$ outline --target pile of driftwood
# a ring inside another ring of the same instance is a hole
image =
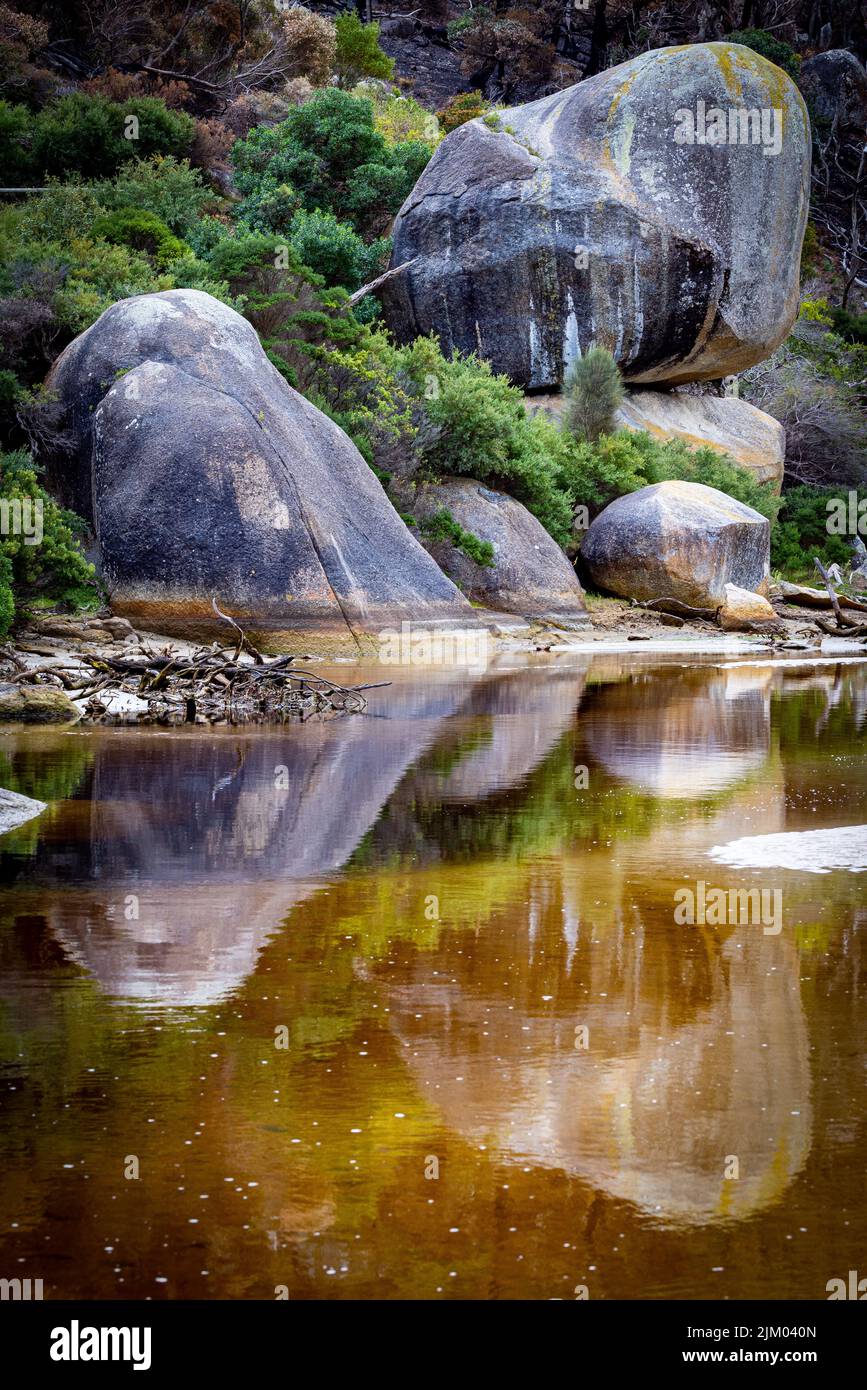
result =
[[[260,653],[234,623],[238,636],[232,647],[217,642],[182,653],[170,646],[158,651],[149,649],[144,642],[136,655],[79,652],[66,663],[58,662],[20,672],[13,681],[57,680],[84,709],[87,717],[101,722],[126,713],[137,713],[140,719],[162,723],[183,723],[286,719],[361,713],[367,708],[364,692],[390,683],[344,686],[319,674],[298,668],[293,654],[269,658]]]

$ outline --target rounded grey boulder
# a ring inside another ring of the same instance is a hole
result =
[[[393,266],[412,263],[383,286],[382,295],[391,327],[402,340],[435,331],[447,351],[476,352],[518,385],[538,390],[559,386],[575,358],[595,342],[611,349],[627,381],[671,384],[735,374],[767,356],[786,336],[797,313],[800,250],[809,203],[810,133],[804,100],[788,76],[748,47],[721,42],[655,50],[532,103],[468,122],[445,138],[399,213],[394,230]]]
[[[555,618],[584,626],[588,622],[581,585],[569,559],[533,514],[512,496],[489,489],[474,479],[448,478],[439,483],[420,487],[411,505],[419,519],[429,518],[445,508],[462,529],[493,545],[494,559],[492,566],[482,566],[447,541],[427,541],[434,558],[467,597],[497,611],[533,618]]]
[[[693,607],[717,609],[726,603],[728,584],[767,597],[769,585],[770,524],[760,513],[716,489],[692,482],[668,481],[637,490],[615,500],[592,522],[581,547],[581,561],[597,586],[619,596],[644,601],[671,597]]]
[[[802,64],[799,77],[799,85],[803,93],[812,103],[816,116],[829,123],[836,123],[843,131],[855,133],[863,138],[867,122],[867,71],[854,54],[847,49],[834,49],[815,55]]]
[[[75,453],[53,460],[53,481],[64,501],[92,522],[113,607],[139,627],[188,638],[226,633],[213,604],[274,648],[290,646],[310,632],[347,645],[395,620],[472,620],[471,607],[402,523],[377,479],[344,432],[287,384],[266,357],[253,327],[232,309],[199,290],[175,290],[120,300],[63,352],[48,382],[64,406]]]

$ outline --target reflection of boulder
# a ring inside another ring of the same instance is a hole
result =
[[[468,801],[519,781],[542,758],[572,719],[581,691],[581,677],[509,672],[479,680],[462,673],[438,674],[436,680],[397,681],[379,705],[372,700],[370,718],[309,723],[303,728],[97,734],[88,800],[71,801],[58,808],[51,838],[39,842],[32,879],[52,892],[46,916],[68,955],[95,975],[106,992],[162,1005],[204,1005],[224,997],[251,972],[266,937],[301,900],[318,890],[350,857],[410,767],[436,740],[448,715],[490,716],[489,738],[457,776],[450,793]],[[60,894],[56,886],[71,881],[80,886]]]
[[[562,670],[540,678],[539,672],[519,670],[478,685],[461,714],[470,718],[476,711],[491,723],[482,723],[480,739],[445,776],[423,770],[411,776],[409,789],[414,797],[440,801],[477,801],[506,788],[514,788],[535,769],[574,722],[584,687],[585,674]]]
[[[767,668],[731,667],[692,670],[686,680],[683,672],[651,674],[638,686],[626,684],[607,689],[582,712],[581,726],[588,755],[610,775],[644,792],[666,798],[697,799],[726,789],[763,766],[769,755],[771,722],[770,695],[773,672]]]
[[[44,884],[72,878],[89,886],[78,892],[53,897],[50,923],[72,957],[92,971],[108,992],[171,1005],[210,1003],[234,989],[253,968],[262,944],[290,909],[346,861],[405,771],[430,742],[439,720],[329,721],[283,732],[136,735],[128,733],[99,742],[91,787],[90,835],[82,840],[41,846],[34,877]]]
[[[4,834],[9,831],[41,814],[45,809],[45,803],[2,788],[0,788],[0,834]]]
[[[644,912],[638,929],[622,924],[595,930],[591,922],[577,923],[568,969],[562,969],[565,902],[548,901],[540,889],[520,913],[513,904],[501,923],[489,923],[469,953],[443,945],[439,954],[416,957],[405,984],[386,990],[390,1020],[422,1094],[441,1109],[445,1123],[472,1144],[486,1144],[501,1160],[561,1169],[614,1198],[629,1201],[664,1224],[679,1225],[743,1218],[777,1200],[807,1158],[811,1121],[808,1040],[798,987],[798,958],[791,941],[765,938],[753,929],[738,929],[725,940],[675,927],[663,895]],[[733,1181],[723,1176],[731,1155],[738,1159],[740,1177]],[[576,1026],[589,1028],[588,1048],[576,1047]]]

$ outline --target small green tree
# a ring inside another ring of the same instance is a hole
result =
[[[594,442],[603,434],[609,434],[613,431],[616,412],[624,398],[624,390],[618,367],[612,355],[607,349],[594,345],[574,363],[565,383],[567,403],[565,416],[567,425],[576,438]]]
[[[377,23],[363,24],[355,13],[343,13],[336,18],[335,27],[337,36],[336,69],[339,85],[343,88],[352,88],[362,77],[368,77],[391,80],[394,70],[394,60],[388,57],[379,46],[379,27]]]

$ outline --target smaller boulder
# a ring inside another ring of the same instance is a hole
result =
[[[835,49],[817,54],[802,64],[797,84],[819,118],[829,124],[836,122],[840,130],[862,135],[867,124],[867,72],[854,54],[846,49]]]
[[[23,686],[12,684],[0,685],[0,722],[41,723],[64,723],[76,720],[80,717],[78,708],[63,691],[51,686]]]
[[[733,584],[726,584],[724,602],[718,613],[717,619],[721,627],[726,631],[749,630],[753,624],[777,622],[777,614],[768,600],[760,595],[741,588]]]
[[[46,804],[42,802],[5,789],[0,787],[0,836],[42,813],[46,808]]]
[[[582,589],[571,562],[538,520],[517,499],[468,478],[449,478],[440,483],[419,486],[411,500],[412,511],[421,523],[446,509],[461,528],[493,546],[494,562],[490,567],[479,564],[448,541],[421,538],[437,563],[469,599],[497,612],[517,614],[526,618],[549,618],[582,626],[589,623]]]
[[[663,598],[676,599],[695,608],[719,608],[725,603],[727,584],[767,596],[769,587],[770,527],[768,520],[757,511],[715,489],[697,483],[669,481],[639,489],[615,500],[592,522],[581,548],[581,561],[595,585],[614,594],[643,601]]]

